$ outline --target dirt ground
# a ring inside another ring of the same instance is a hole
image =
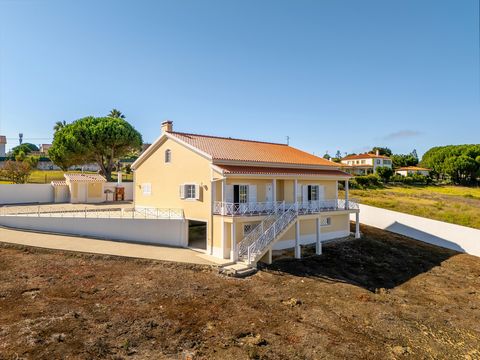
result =
[[[357,241],[347,241],[324,246],[324,255],[300,260],[281,259],[246,280],[222,277],[215,268],[27,248],[5,244],[0,246],[0,359],[243,359],[480,359],[480,258],[430,246],[400,236],[362,226],[364,238]]]

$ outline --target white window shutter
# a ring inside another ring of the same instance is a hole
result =
[[[180,197],[181,199],[185,199],[185,185],[183,184],[181,185],[180,186]]]
[[[195,184],[195,199],[198,200],[200,199],[200,195],[201,187],[197,184]]]
[[[321,200],[325,200],[325,186],[321,185],[319,185],[318,188],[318,199]]]
[[[303,185],[302,188],[302,199],[304,203],[308,202],[308,185]]]
[[[249,185],[248,192],[248,201],[249,203],[253,203],[257,202],[257,186],[255,185]]]
[[[226,200],[223,200],[229,203],[233,203],[234,198],[234,194],[233,185],[226,185],[225,189],[226,191],[226,195],[225,193]]]

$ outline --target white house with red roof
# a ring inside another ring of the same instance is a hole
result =
[[[255,265],[258,261],[271,262],[272,250],[294,248],[296,258],[301,257],[301,245],[316,244],[316,253],[321,253],[322,241],[348,236],[350,232],[350,213],[357,213],[356,237],[359,237],[358,214],[358,204],[348,197],[348,181],[351,175],[339,169],[340,165],[284,144],[187,133],[173,131],[173,122],[167,121],[162,124],[162,135],[131,165],[134,172],[134,198],[135,208],[141,210],[164,208],[181,208],[188,223],[188,245],[218,257]],[[345,183],[346,195],[342,200],[338,196],[338,182]]]
[[[371,174],[375,173],[377,167],[387,167],[392,168],[392,160],[388,156],[380,155],[377,149],[376,154],[368,153],[359,154],[351,155],[347,156],[341,159],[342,169],[347,172],[356,175],[364,175]]]

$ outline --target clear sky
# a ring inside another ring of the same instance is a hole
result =
[[[174,120],[174,130],[282,142],[290,135],[290,144],[316,154],[363,151],[375,145],[391,147],[397,153],[409,152],[415,147],[421,154],[431,146],[464,143],[480,143],[479,0],[289,0],[173,0],[169,1],[47,0],[0,0],[0,134],[8,135],[10,146],[17,145],[17,134],[23,131],[25,142],[42,143],[51,141],[53,124],[59,120],[71,121],[87,115],[104,116],[112,108],[119,108],[142,134],[145,142],[151,142],[159,135],[161,122],[166,119]]]

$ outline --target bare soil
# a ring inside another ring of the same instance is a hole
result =
[[[224,278],[214,268],[180,264],[64,252],[0,244],[0,359],[208,359],[480,359],[480,258],[458,253],[420,243],[398,235],[362,226],[364,238],[357,241],[346,241],[324,245],[324,255],[307,257],[301,260],[280,259],[247,279]]]

